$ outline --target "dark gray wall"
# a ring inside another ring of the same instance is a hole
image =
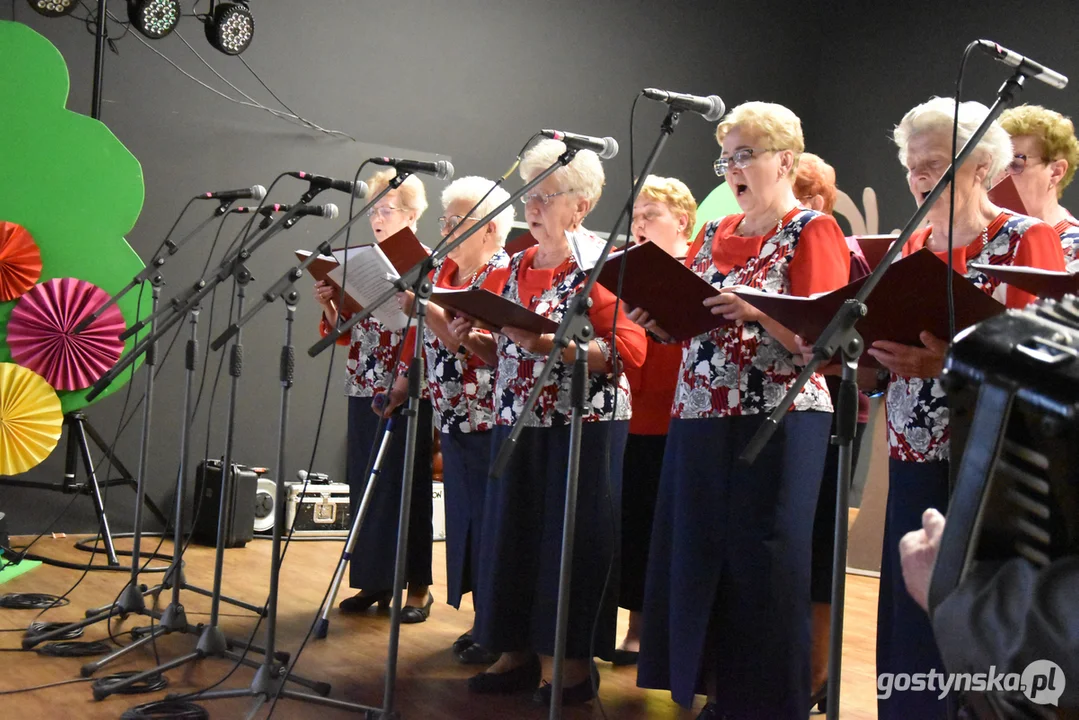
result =
[[[188,196],[204,190],[267,184],[278,173],[292,168],[349,178],[361,160],[375,154],[452,158],[458,174],[502,175],[531,133],[547,127],[618,138],[622,151],[608,166],[608,188],[589,225],[607,231],[629,187],[629,110],[636,91],[645,86],[722,96],[729,106],[748,98],[782,101],[804,116],[812,106],[813,53],[791,64],[790,53],[804,29],[778,22],[788,4],[775,0],[753,3],[679,2],[486,2],[482,0],[367,2],[355,0],[254,0],[257,40],[243,57],[291,107],[322,126],[347,132],[360,142],[320,135],[220,98],[186,78],[131,37],[118,40],[119,56],[107,53],[103,120],[143,163],[147,204],[128,241],[147,260]],[[274,466],[279,388],[276,378],[283,310],[278,302],[252,323],[244,335],[245,363],[240,385],[235,458],[251,465]],[[298,380],[293,396],[288,477],[308,464],[328,369],[329,352],[312,361],[303,351],[317,338],[317,310],[305,279],[297,322]],[[149,491],[159,501],[169,498],[176,464],[183,373],[181,340],[162,368],[154,406]],[[42,19],[15,1],[16,18],[47,36],[64,54],[71,72],[70,109],[89,113],[94,42],[80,21]],[[716,185],[710,162],[717,154],[712,125],[686,115],[656,170],[683,177],[701,199]],[[252,298],[290,265],[294,247],[313,247],[341,223],[310,218],[262,250],[251,264],[256,277]],[[343,352],[336,353],[316,468],[344,480]],[[8,513],[13,533],[41,532],[68,498],[40,491],[1,488],[0,509]],[[184,18],[179,31],[221,74],[268,105],[273,101],[238,61],[211,50],[194,18]],[[208,236],[186,249],[166,266],[166,298],[199,275],[209,246]],[[231,95],[238,95],[214,77],[174,35],[152,45],[191,73]],[[642,102],[637,123],[638,167],[657,133],[664,109]],[[123,404],[123,392],[89,408],[89,417],[102,434],[111,439]],[[132,492],[114,487],[107,500],[114,531],[131,529]],[[210,456],[221,453],[228,384],[225,373],[214,406]],[[70,532],[94,529],[90,500],[81,498],[56,528]],[[138,461],[138,417],[120,438],[117,454],[133,469]],[[60,481],[64,445],[27,478]],[[433,237],[440,184],[427,181],[432,208],[421,224],[421,237]],[[202,457],[211,376],[195,433],[195,456]],[[304,186],[291,180],[271,196],[278,202],[292,202]],[[218,296],[213,325],[220,330],[229,297],[224,291]],[[325,194],[318,200],[346,206],[346,198]],[[359,238],[367,239],[366,222],[360,221]]]
[[[1016,102],[1045,105],[1074,118],[1079,116],[1079,57],[1076,40],[1079,35],[1079,8],[1073,0],[1043,0],[1035,4],[1018,0],[905,0],[901,2],[829,2],[822,11],[820,66],[811,116],[812,131],[807,130],[807,146],[836,166],[839,185],[862,207],[862,188],[873,187],[878,196],[882,233],[902,227],[916,209],[890,134],[908,110],[933,96],[953,97],[963,50],[973,39],[986,38],[1031,57],[1070,77],[1072,82],[1064,92],[1034,80],[1028,81]],[[962,98],[992,105],[999,88],[1013,71],[977,50],[966,66]],[[1062,198],[1065,205],[1079,205],[1079,190],[1071,186]]]

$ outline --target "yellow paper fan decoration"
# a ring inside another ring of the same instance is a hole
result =
[[[0,475],[13,475],[25,472],[39,464],[49,456],[58,443],[62,433],[63,417],[60,400],[55,391],[41,376],[28,369],[13,363],[0,363]]]

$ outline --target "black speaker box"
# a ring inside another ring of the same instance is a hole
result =
[[[255,514],[256,492],[259,473],[243,465],[233,464],[226,480],[222,483],[222,462],[218,460],[205,460],[198,465],[196,477],[196,503],[202,502],[192,533],[192,540],[198,544],[216,547],[217,529],[222,493],[225,498],[224,548],[243,547],[253,539]]]

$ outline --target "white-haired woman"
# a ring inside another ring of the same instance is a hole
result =
[[[631,389],[633,409],[624,462],[622,503],[622,531],[619,606],[630,610],[627,634],[614,654],[613,664],[617,666],[637,664],[643,616],[644,588],[654,512],[671,409],[681,362],[681,346],[666,343],[653,336],[648,339],[645,363],[638,371],[628,373]],[[634,204],[631,228],[633,244],[653,243],[680,261],[684,261],[696,220],[697,203],[688,187],[681,180],[650,175],[646,179]]]
[[[689,250],[685,264],[722,292],[705,303],[726,323],[685,343],[663,462],[646,583],[638,685],[670,689],[674,701],[688,707],[699,692],[710,698],[699,718],[805,720],[809,696],[810,547],[815,505],[826,451],[833,406],[823,376],[815,374],[796,399],[793,408],[754,465],[746,468],[737,458],[797,378],[795,335],[730,292],[740,286],[799,297],[835,289],[848,282],[850,254],[842,232],[833,217],[801,207],[792,188],[804,141],[799,118],[786,107],[753,101],[736,107],[717,127],[716,137],[722,149],[715,171],[725,176],[743,212],[706,224]],[[629,316],[662,334],[642,309]]]
[[[1004,111],[1000,119],[1001,124],[1011,137],[1013,145],[1013,158],[1005,170],[1011,175],[1027,213],[1052,225],[1060,237],[1066,260],[1073,261],[1079,256],[1079,221],[1059,201],[1065,189],[1071,182],[1079,165],[1079,144],[1072,120],[1047,108],[1031,105],[1024,105]]]
[[[469,689],[479,693],[506,693],[535,690],[538,701],[552,702],[550,686],[539,681],[552,678],[562,527],[569,439],[571,373],[575,347],[565,349],[530,416],[507,470],[489,484],[484,515],[475,637],[484,647],[504,653],[486,672],[470,678]],[[609,660],[614,649],[617,583],[605,588],[609,562],[617,553],[622,461],[630,414],[629,385],[621,369],[641,366],[645,349],[644,331],[619,314],[615,333],[615,298],[598,284],[591,294],[590,318],[596,338],[587,344],[588,367],[570,606],[562,703],[585,702],[593,697],[591,650]],[[559,322],[603,242],[580,225],[600,198],[605,175],[598,157],[591,151],[579,151],[569,165],[553,173],[524,198],[526,221],[538,244],[514,256],[500,275],[504,282],[503,297]],[[553,337],[505,326],[496,343],[479,338],[470,346],[496,366],[495,393],[496,426],[491,451],[496,454],[521,414],[539,370],[553,346]],[[519,169],[524,180],[531,180],[567,150],[561,141],[543,140],[526,152]]]
[[[478,574],[483,513],[494,424],[493,369],[467,347],[472,341],[468,334],[491,336],[476,329],[461,335],[450,327],[454,318],[432,303],[428,306],[424,343],[427,383],[441,439],[446,517],[447,603],[458,609],[463,595],[473,591]],[[445,262],[431,276],[435,287],[460,290],[485,288],[497,293],[503,288],[492,272],[509,264],[509,257],[503,248],[516,213],[511,205],[449,253]],[[508,192],[485,178],[473,176],[457,179],[444,189],[441,199],[444,213],[438,220],[444,234],[452,231],[451,240],[465,232],[510,197]],[[463,664],[491,664],[498,656],[473,642],[471,630],[455,640],[453,651]],[[415,332],[410,333],[403,352],[401,371],[384,411],[387,415],[407,398],[407,364],[414,350]],[[412,293],[398,295],[404,311],[410,310]]]
[[[357,510],[367,484],[369,471],[379,439],[376,434],[380,419],[372,411],[373,396],[388,391],[393,384],[397,357],[404,333],[387,330],[372,316],[354,326],[349,337],[342,337],[338,342],[349,347],[347,362],[348,379],[346,389],[349,396],[346,469],[353,512]],[[389,607],[393,585],[405,433],[400,430],[394,434],[381,466],[379,482],[356,544],[363,551],[355,553],[350,560],[350,586],[362,591],[338,604],[343,613],[363,612],[377,603],[380,608]],[[429,588],[432,581],[432,478],[430,460],[432,452],[432,412],[429,400],[421,403],[419,438],[411,506],[410,530],[408,540],[408,592],[401,622],[414,623],[426,621],[432,603]],[[424,184],[414,174],[384,196],[368,213],[375,240],[380,242],[406,227],[413,229],[427,206]],[[321,331],[325,336],[338,321],[334,289],[324,282],[315,283],[315,297],[323,308]],[[395,170],[377,172],[368,182],[371,194],[379,193],[395,178]]]
[[[907,593],[901,573],[898,546],[903,534],[921,528],[921,513],[931,507],[946,513],[949,491],[948,399],[938,380],[949,341],[925,332],[918,347],[880,340],[866,351],[892,374],[886,400],[890,452],[889,489],[882,555],[877,632],[877,673],[913,673],[944,672],[928,616]],[[1012,142],[998,122],[993,124],[969,159],[955,174],[955,204],[952,236],[954,268],[977,287],[1013,308],[1021,308],[1033,299],[1029,294],[999,283],[968,266],[975,263],[1063,269],[1064,261],[1060,241],[1053,228],[1041,221],[1002,210],[987,198],[991,180],[1013,160]],[[922,203],[950,165],[954,99],[935,98],[910,110],[895,129],[894,136],[915,202]],[[947,703],[936,691],[908,691],[878,700],[878,718],[945,718]],[[927,247],[947,261],[949,206],[948,190],[927,214],[928,226],[914,233],[903,250],[905,255]],[[964,102],[959,105],[958,144],[962,148],[989,112],[977,102]],[[944,286],[929,291],[945,293]]]

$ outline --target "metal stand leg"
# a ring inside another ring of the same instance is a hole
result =
[[[379,478],[381,465],[391,439],[394,428],[394,417],[388,420],[370,475],[368,483],[348,535],[346,543],[332,580],[330,592],[322,609],[320,618],[314,630],[314,638],[321,639],[327,637],[329,625],[329,614],[333,607],[348,563],[351,559],[360,530],[366,517],[374,490]]]

